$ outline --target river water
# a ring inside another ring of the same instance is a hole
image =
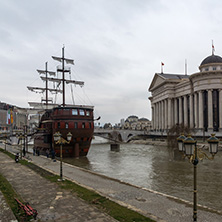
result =
[[[65,159],[65,161],[70,163],[101,174],[127,182],[131,184],[161,192],[193,202],[193,166],[187,159],[183,160],[178,152],[175,159],[175,153],[163,146],[159,146],[135,144],[121,144],[119,152],[110,151],[110,144],[92,144],[87,157],[76,159]],[[222,206],[221,200],[222,196],[222,150],[215,157],[214,161],[206,160],[200,161],[197,168],[198,203],[217,210],[221,210]]]

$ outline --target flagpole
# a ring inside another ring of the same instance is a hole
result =
[[[162,61],[161,63],[161,73],[163,73],[163,67],[164,63]]]
[[[214,50],[215,52],[213,41],[212,39],[212,55],[214,55]]]

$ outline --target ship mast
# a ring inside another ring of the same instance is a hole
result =
[[[65,83],[67,84],[71,83],[82,86],[84,85],[84,82],[80,81],[71,80],[67,80],[65,77],[65,74],[66,72],[71,73],[70,68],[65,67],[65,61],[66,63],[66,64],[70,64],[74,65],[74,61],[73,59],[69,59],[65,58],[64,51],[65,47],[63,45],[62,52],[62,57],[58,57],[52,56],[53,59],[58,61],[61,62],[62,62],[62,67],[57,67],[57,72],[62,72],[62,77],[61,79],[57,79],[51,78],[48,80],[53,81],[62,81],[62,87],[63,97],[62,106],[64,107],[66,105],[65,100]]]
[[[65,48],[63,45],[62,52],[62,79],[63,93],[63,108],[65,105],[65,71],[64,68],[65,70],[64,63],[64,58],[65,60],[64,55],[64,48]]]
[[[41,70],[37,69],[37,71],[41,76],[41,74],[45,74],[45,79],[43,76],[45,83],[46,81],[45,88],[37,87],[32,87],[28,86],[27,88],[31,91],[38,92],[45,92],[46,94],[45,99],[42,99],[42,101],[45,101],[46,108],[48,108],[49,101],[48,92],[48,91],[61,92],[61,90],[52,89],[48,88],[48,74],[52,76],[55,76],[55,72],[51,71],[48,71],[48,62],[46,62],[45,65],[45,70]],[[41,77],[42,79],[42,76]]]
[[[48,95],[48,91],[53,89],[49,89],[48,86],[48,74],[54,76],[55,76],[55,72],[49,71],[48,70],[48,62],[46,62],[45,65],[45,70],[38,70],[36,71],[40,74],[45,74],[45,81],[46,85],[45,86],[46,98],[41,101],[45,101],[46,107],[47,108],[48,108],[49,100]]]
[[[47,75],[48,71],[47,66],[47,62],[45,63],[45,67],[46,81],[46,100],[45,98],[46,104],[47,109],[48,107],[48,79],[47,81],[48,76]]]
[[[71,73],[70,67],[66,67],[65,64],[73,64],[74,66],[74,60],[65,58],[64,51],[65,47],[63,45],[62,52],[62,57],[58,57],[52,56],[53,59],[58,61],[61,62],[62,62],[62,66],[57,66],[57,72],[63,73],[61,78],[52,78],[48,77],[48,74],[52,76],[55,76],[56,73],[51,71],[48,71],[48,64],[46,61],[45,66],[45,70],[38,70],[36,71],[40,74],[45,74],[45,76],[40,76],[41,79],[46,82],[45,87],[46,88],[36,87],[32,87],[28,86],[27,88],[31,91],[38,92],[44,92],[47,94],[46,95],[45,99],[42,99],[42,101],[45,101],[46,108],[48,108],[49,102],[49,101],[54,102],[48,98],[48,92],[55,93],[61,93],[63,94],[62,101],[62,105],[64,108],[65,104],[65,83],[67,84],[71,84],[80,85],[81,87],[85,84],[84,83],[83,81],[69,80],[65,78],[65,73]],[[50,89],[48,86],[48,81],[55,82],[59,85],[62,81],[62,90],[58,89]],[[35,105],[34,106],[40,103],[31,103]],[[49,104],[52,105],[57,105],[55,104]]]

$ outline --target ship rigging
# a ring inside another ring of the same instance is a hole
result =
[[[65,58],[64,51],[65,47],[63,47],[62,50],[62,55],[61,57],[53,56],[51,57],[55,60],[61,63],[62,64],[57,66],[57,77],[60,72],[62,74],[60,78],[55,78],[56,74],[56,72],[50,71],[48,69],[48,62],[45,63],[45,70],[41,70],[37,69],[37,72],[41,75],[40,77],[45,83],[45,87],[35,87],[27,86],[28,90],[39,93],[45,93],[45,98],[42,98],[41,103],[31,102],[29,102],[29,105],[36,108],[39,108],[39,106],[46,109],[55,107],[59,105],[60,104],[54,103],[53,104],[53,99],[49,97],[49,92],[56,95],[61,92],[62,96],[62,106],[65,107],[66,105],[66,89],[65,84],[71,84],[78,85],[82,87],[84,86],[84,82],[82,81],[78,81],[70,79],[65,79],[65,74],[67,73],[71,74],[71,70],[70,67],[66,67],[65,64],[69,64],[74,65],[74,61],[73,59]],[[52,82],[57,84],[56,88],[49,88],[49,82]],[[59,89],[60,85],[62,85],[62,89]],[[44,75],[46,76],[41,76]]]
[[[56,77],[56,73],[48,70],[48,62],[45,63],[45,70],[36,70],[41,75],[40,77],[45,83],[45,87],[28,87],[29,90],[36,92],[45,92],[45,98],[41,102],[38,108],[39,103],[28,103],[36,109],[41,110],[41,118],[39,122],[37,130],[34,135],[34,149],[40,153],[44,154],[48,152],[53,153],[57,155],[61,154],[65,157],[73,157],[86,156],[90,147],[94,129],[94,120],[93,115],[94,107],[85,105],[70,105],[66,104],[65,98],[65,88],[66,84],[73,84],[77,85],[84,86],[84,81],[69,80],[64,77],[66,73],[71,73],[71,69],[64,64],[70,64],[74,65],[74,60],[72,59],[65,58],[64,53],[64,46],[62,49],[62,56],[60,57],[52,56],[53,59],[63,64],[57,66],[57,74],[61,72],[61,78]],[[73,134],[72,138],[69,143],[64,145],[62,151],[54,139],[53,135],[57,134],[56,133],[61,135],[65,139],[67,134]],[[62,104],[60,105],[55,103],[49,98],[48,94],[49,92],[54,93],[62,93]],[[55,88],[49,88],[48,83],[53,82],[58,86]],[[62,84],[62,89],[57,88]]]

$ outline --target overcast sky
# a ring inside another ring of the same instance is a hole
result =
[[[100,0],[0,0],[0,73],[1,77],[0,86],[0,101],[23,107],[28,107],[28,101],[40,101],[41,95],[28,91],[26,86],[44,86],[40,79],[36,69],[44,69],[46,60],[50,70],[54,71],[58,63],[52,60],[50,56],[61,56],[61,49],[64,43],[66,57],[75,59],[75,64],[72,68],[72,78],[85,81],[85,85],[82,89],[78,86],[74,87],[76,105],[81,103],[95,106],[95,117],[101,116],[101,125],[107,122],[118,123],[121,118],[125,119],[130,115],[136,115],[140,118],[142,117],[151,118],[151,111],[148,88],[155,74],[161,70],[160,63],[164,63],[164,73],[170,73],[185,74],[185,59],[187,59],[188,67],[188,75],[197,72],[200,64],[203,59],[211,54],[211,43],[214,39],[215,54],[222,55],[222,1],[214,0]],[[68,89],[67,102],[71,102],[70,89]]]

